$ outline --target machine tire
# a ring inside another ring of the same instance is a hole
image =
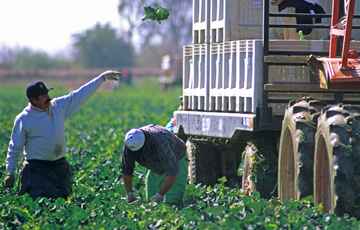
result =
[[[248,143],[245,154],[244,159],[243,171],[242,184],[242,190],[245,194],[250,195],[256,191],[260,192],[261,198],[268,199],[272,197],[276,193],[277,189],[277,163],[278,153],[276,147],[273,142],[267,140],[261,139],[255,139]]]
[[[218,179],[222,176],[221,165],[219,162],[221,162],[221,155],[219,151],[213,146],[209,143],[205,142],[194,141],[191,137],[187,142],[186,141],[189,163],[189,183],[197,184],[201,183],[205,185],[214,185],[218,183]]]
[[[352,217],[360,218],[360,209],[358,208],[360,204],[360,153],[360,106],[342,105],[327,106],[322,110],[319,118],[316,136],[314,171],[314,201],[316,205],[322,203],[324,212],[342,216],[346,213]]]
[[[282,203],[285,200],[298,200],[302,198],[313,194],[313,171],[314,157],[315,135],[317,124],[317,118],[319,117],[321,108],[326,107],[326,103],[308,98],[302,98],[302,99],[290,101],[285,110],[280,139],[278,166],[278,195]]]

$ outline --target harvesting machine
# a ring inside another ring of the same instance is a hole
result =
[[[215,184],[220,177],[226,176],[229,182],[238,183],[242,190],[248,194],[258,190],[263,198],[278,196],[281,201],[292,199],[297,200],[313,194],[316,205],[322,203],[325,212],[341,215],[345,213],[360,218],[360,111],[360,68],[358,55],[356,50],[360,50],[359,1],[355,6],[355,0],[314,1],[296,0],[278,0],[270,4],[269,0],[193,0],[192,44],[183,47],[183,92],[181,106],[174,113],[175,122],[174,133],[187,142],[189,158],[189,178],[191,183]],[[240,168],[243,172],[241,180],[238,174]]]

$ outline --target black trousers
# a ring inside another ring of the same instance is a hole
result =
[[[60,197],[66,199],[72,192],[72,174],[70,165],[64,157],[60,159],[55,161],[31,160],[26,161],[24,166],[20,173],[19,190],[19,195],[23,195],[27,193],[34,199],[38,197],[56,198]]]

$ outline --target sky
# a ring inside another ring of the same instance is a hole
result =
[[[71,35],[80,33],[95,26],[98,21],[102,25],[109,22],[112,28],[117,29],[121,26],[120,16],[117,11],[117,6],[120,0],[63,0],[59,1],[49,0],[0,0],[0,47],[6,46],[11,48],[16,47],[28,47],[34,50],[40,51],[44,51],[51,55],[69,50],[71,46],[72,40]]]

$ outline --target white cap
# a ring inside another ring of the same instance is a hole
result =
[[[128,131],[125,136],[125,143],[128,148],[132,151],[137,151],[142,148],[145,142],[145,135],[143,131],[139,129],[132,129]]]

